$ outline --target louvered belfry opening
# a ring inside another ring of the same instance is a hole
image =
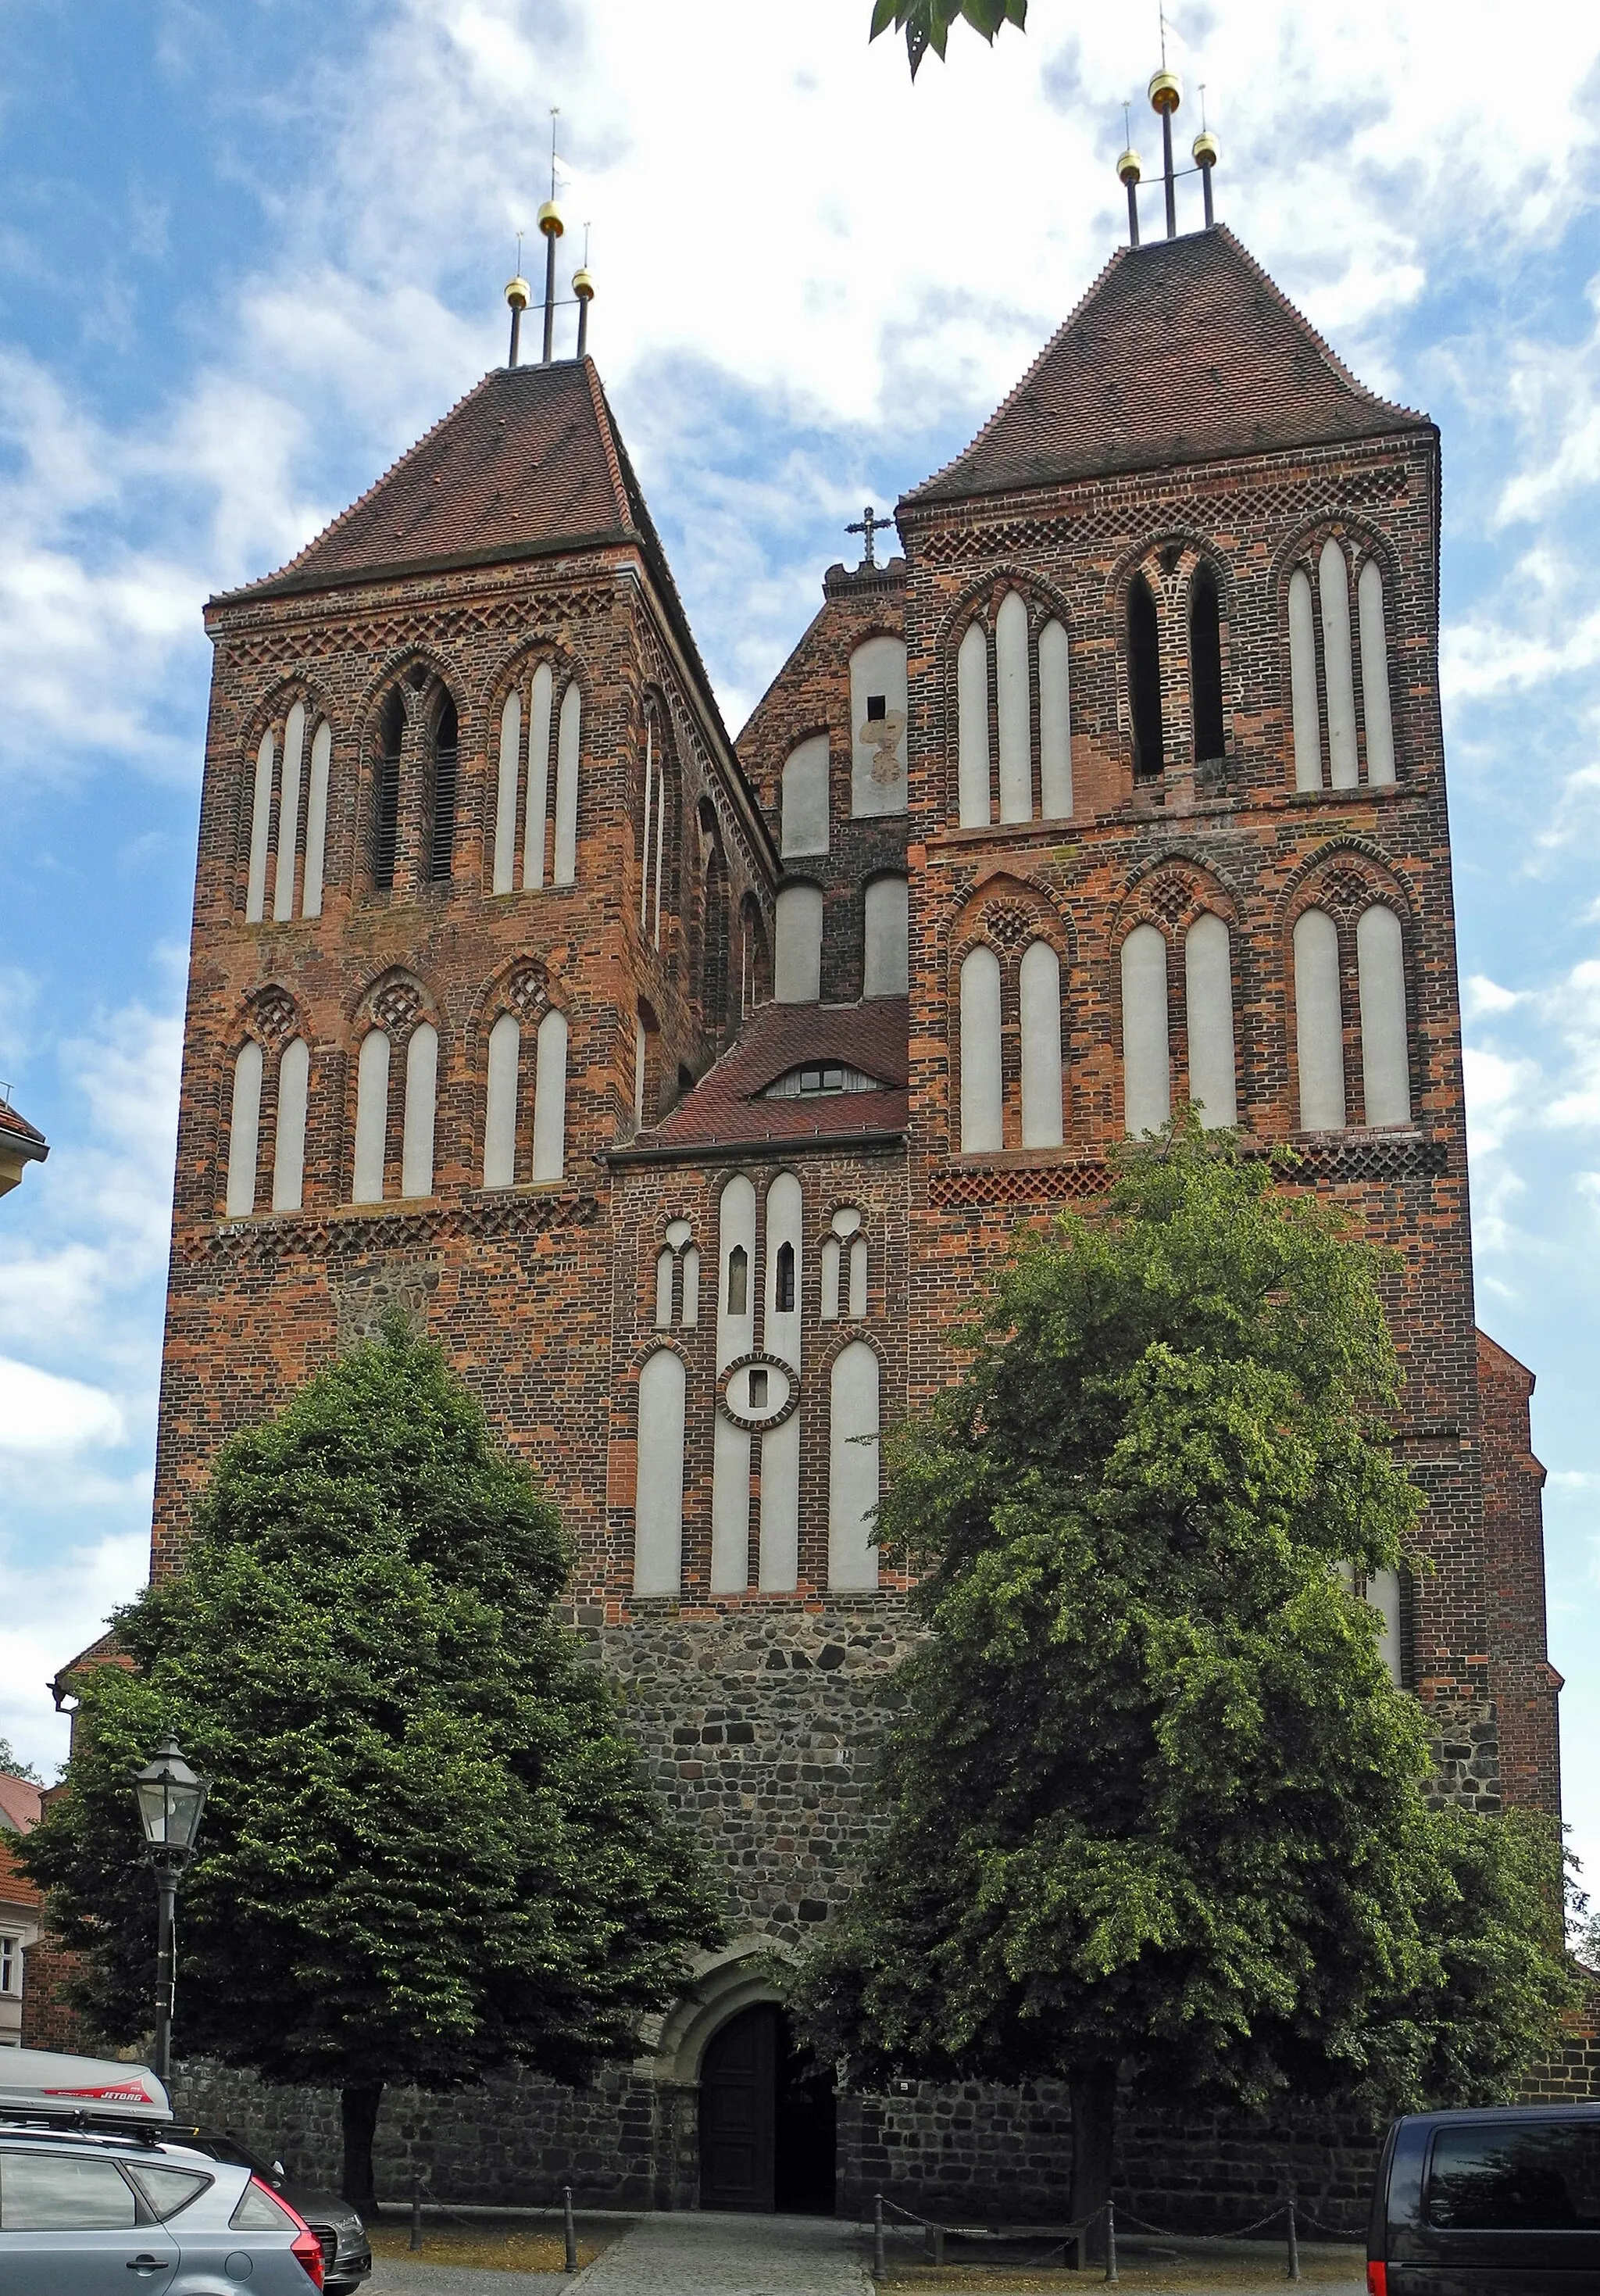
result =
[[[402,742],[404,722],[404,704],[397,686],[388,696],[380,714],[379,749],[375,775],[372,879],[375,890],[393,890],[396,864]]]
[[[447,882],[452,873],[459,773],[459,739],[457,709],[453,699],[446,693],[436,721],[433,748],[433,798],[428,874],[431,882]]]
[[[1210,566],[1203,562],[1196,570],[1191,586],[1189,623],[1191,690],[1195,761],[1219,760],[1226,752],[1221,669],[1220,600],[1215,577]]]
[[[1163,750],[1159,629],[1155,603],[1145,576],[1137,574],[1130,586],[1128,603],[1128,665],[1134,742],[1134,770],[1139,777],[1154,777],[1163,770]]]

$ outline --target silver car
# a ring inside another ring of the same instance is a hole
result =
[[[247,2168],[208,2158],[156,2133],[118,2134],[30,2128],[0,2123],[0,2296],[308,2296],[324,2285],[322,2244],[293,2210]]]

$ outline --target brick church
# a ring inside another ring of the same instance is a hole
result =
[[[1432,422],[1365,389],[1225,227],[1122,247],[968,447],[898,504],[899,555],[827,570],[819,610],[737,741],[728,733],[596,366],[586,355],[494,370],[284,570],[209,603],[215,666],[200,837],[154,1535],[156,1568],[180,1561],[188,1507],[219,1446],[400,1303],[433,1335],[560,1502],[577,1555],[572,1615],[619,1682],[655,1779],[726,1878],[729,1935],[633,2066],[578,2096],[524,2080],[484,2099],[415,2098],[380,2132],[380,2189],[418,2165],[460,2198],[542,2199],[567,2177],[592,2202],[852,2207],[864,2190],[1046,2215],[1065,2206],[1065,2102],[1047,2090],[836,2098],[793,2057],[771,1973],[848,1891],[887,1679],[910,1635],[903,1590],[870,1545],[879,1432],[949,1376],[949,1332],[1018,1224],[1099,1196],[1115,1144],[1188,1100],[1252,1143],[1292,1142],[1298,1171],[1400,1255],[1392,1315],[1407,1379],[1395,1440],[1429,1499],[1417,1573],[1371,1583],[1390,1666],[1435,1720],[1442,1789],[1482,1807],[1558,1807],[1556,1688],[1545,1652],[1539,1493],[1524,1370],[1474,1326],[1450,855],[1438,680],[1440,439]],[[337,2125],[331,2099],[292,2105],[308,2156]],[[248,2101],[197,2068],[190,2095],[238,2123]]]

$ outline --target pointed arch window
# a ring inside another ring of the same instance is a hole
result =
[[[728,1020],[728,971],[730,925],[727,872],[720,849],[713,844],[705,864],[702,910],[700,988],[702,1023],[710,1034],[722,1035]]]
[[[1330,534],[1290,574],[1287,590],[1291,716],[1296,788],[1304,791],[1392,785],[1397,775],[1389,667],[1384,577],[1377,556]]]
[[[432,801],[429,862],[429,882],[446,882],[452,877],[459,781],[459,728],[456,705],[448,693],[443,698],[435,724],[433,740]]]
[[[1159,622],[1155,601],[1145,574],[1137,572],[1129,587],[1127,611],[1128,672],[1136,776],[1148,778],[1163,771],[1164,758]]]
[[[526,1181],[548,1181],[564,1177],[567,1023],[565,1014],[552,1008],[546,1011],[535,1029],[527,1031],[516,1012],[502,1011],[488,1031],[482,1185],[486,1189],[508,1189]],[[532,1034],[532,1062],[525,1057],[525,1035]]]
[[[507,694],[501,708],[495,781],[494,850],[490,882],[494,894],[573,883],[576,876],[582,737],[582,701],[576,678],[568,676],[558,707],[556,666],[544,660]]]
[[[1203,561],[1196,570],[1189,589],[1189,641],[1194,756],[1196,763],[1222,758],[1226,750],[1221,653],[1220,605],[1215,574],[1210,565]]]
[[[262,922],[269,911],[273,922],[319,915],[322,910],[331,733],[327,718],[317,718],[307,742],[311,715],[303,701],[291,703],[282,724],[266,729],[257,747],[253,776],[246,889],[246,922]]]
[[[969,623],[957,652],[958,816],[963,828],[1070,816],[1073,811],[1069,649],[1066,630],[1054,617],[1034,630],[1026,599],[1020,591],[1008,588],[1001,597],[994,616],[992,660],[990,635],[980,619]],[[991,726],[991,692],[994,695],[994,718]]]
[[[1403,923],[1396,910],[1380,898],[1362,908],[1351,927],[1318,906],[1306,909],[1294,922],[1293,943],[1300,1128],[1306,1130],[1338,1130],[1351,1121],[1349,1102],[1352,1070],[1360,1078],[1360,1123],[1373,1128],[1412,1121],[1411,1053]],[[1346,1046],[1353,1033],[1359,1044],[1354,1062],[1347,1062]]]
[[[388,693],[380,713],[373,789],[372,881],[375,890],[390,891],[395,887],[398,852],[402,748],[405,718],[404,700],[397,685]]]
[[[271,1126],[271,1161],[266,1181],[268,1204],[273,1211],[298,1211],[302,1208],[311,1054],[306,1039],[295,1035],[273,1052],[254,1037],[248,1037],[234,1058],[230,1105],[224,1203],[227,1218],[248,1218],[257,1210],[263,1176],[260,1171],[263,1130]]]

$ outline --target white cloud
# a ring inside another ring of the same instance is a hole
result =
[[[0,1546],[0,1735],[7,1736],[24,1760],[31,1760],[48,1777],[67,1755],[69,1730],[65,1718],[55,1716],[46,1685],[63,1664],[97,1638],[111,1609],[132,1597],[148,1576],[148,1532],[132,1529],[106,1535],[83,1544],[64,1544],[28,1560]]]
[[[25,1363],[0,1356],[0,1452],[53,1453],[121,1444],[127,1433],[123,1413],[115,1399],[102,1390],[81,1382],[45,1372]]]

